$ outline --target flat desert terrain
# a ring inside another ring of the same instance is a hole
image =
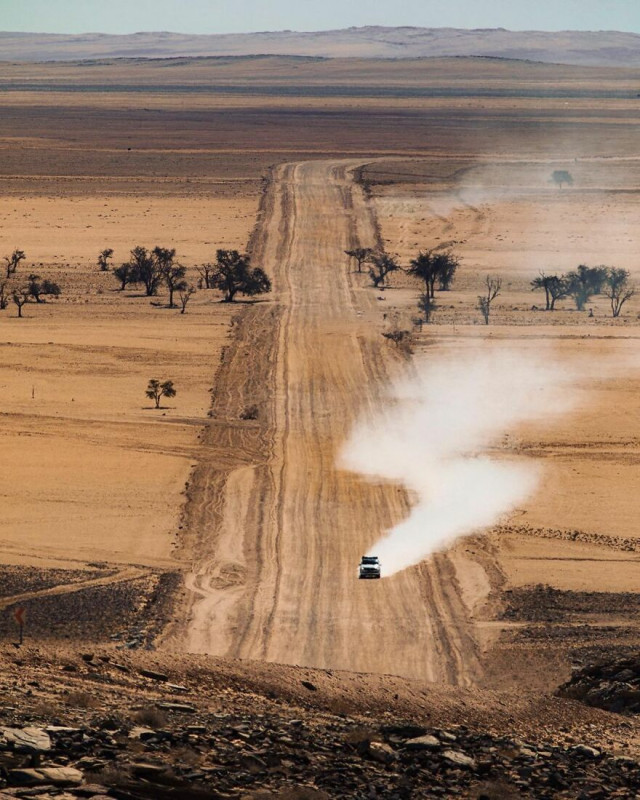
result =
[[[637,277],[640,158],[634,71],[460,59],[406,62],[274,59],[108,60],[92,64],[7,64],[0,82],[0,253],[26,250],[22,273],[35,272],[61,284],[61,297],[0,312],[3,513],[0,555],[6,575],[5,609],[25,604],[36,640],[73,636],[220,656],[383,674],[469,686],[552,690],[570,675],[571,667],[606,653],[622,655],[638,647],[637,536],[640,300],[634,295],[614,321],[605,296],[594,296],[581,313],[565,298],[552,313],[529,284],[540,272],[566,272],[581,264],[623,267]],[[513,510],[409,568],[375,583],[355,579],[358,558],[411,512],[416,498],[405,485],[344,470],[337,459],[359,418],[387,405],[387,384],[430,363],[482,356],[498,344],[525,360],[539,354],[573,374],[571,410],[560,417],[536,418],[505,429],[489,450],[499,462],[536,465],[538,487]],[[218,292],[198,290],[184,315],[137,290],[120,292],[112,276],[95,266],[100,249],[113,246],[116,265],[137,245],[174,247],[195,284],[198,265],[213,260],[217,247],[247,248],[273,279],[273,292],[252,302],[220,305]],[[418,325],[419,282],[395,272],[382,292],[343,253],[356,246],[387,249],[404,267],[421,249],[450,248],[461,260],[452,290],[438,293],[432,323]],[[149,377],[173,380],[179,393],[156,411],[143,395]],[[486,274],[503,280],[487,327],[476,305]],[[397,348],[382,335],[394,324],[411,331],[410,348]],[[555,170],[569,170],[574,185],[560,189],[550,179]],[[250,405],[258,408],[254,419],[241,418]],[[8,614],[3,635],[15,634]]]

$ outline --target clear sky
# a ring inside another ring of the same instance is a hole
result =
[[[139,31],[167,31],[191,33],[220,33],[291,29],[301,31],[308,31],[368,25],[479,28],[503,27],[514,30],[620,30],[640,33],[640,0],[0,0],[0,30],[63,33],[103,32],[108,33],[129,33]]]

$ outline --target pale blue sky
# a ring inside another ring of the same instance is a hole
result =
[[[502,27],[517,30],[618,30],[640,32],[640,0],[0,0],[0,30],[66,33],[100,32],[111,33],[129,33],[139,31],[169,31],[191,33],[216,33],[290,29],[302,31],[370,25],[479,28]]]

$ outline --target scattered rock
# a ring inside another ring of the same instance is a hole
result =
[[[195,706],[188,704],[168,702],[161,702],[156,705],[161,709],[178,713],[195,713],[197,710]]]
[[[405,748],[409,750],[432,750],[440,748],[441,744],[439,740],[435,736],[429,735],[425,735],[408,740],[405,743]]]
[[[146,669],[140,669],[140,675],[161,682],[168,682],[168,675],[158,672]]]
[[[80,785],[83,780],[83,773],[79,770],[71,767],[61,766],[47,766],[49,767],[14,769],[8,771],[9,784],[23,786],[52,785],[58,787],[63,787]]]
[[[25,727],[23,728],[6,728],[0,729],[0,731],[9,748],[17,752],[30,753],[45,753],[51,751],[51,740],[49,735],[45,730],[35,727]]]
[[[369,755],[376,761],[383,764],[391,764],[396,760],[397,756],[396,752],[388,745],[384,743],[374,741],[369,744]]]
[[[310,691],[316,691],[317,687],[311,682],[307,680],[302,680],[301,683],[304,687]]]
[[[445,750],[442,755],[445,760],[454,765],[476,770],[476,762],[474,759],[459,751],[449,750]]]

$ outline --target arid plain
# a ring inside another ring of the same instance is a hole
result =
[[[2,606],[26,605],[33,639],[138,637],[164,648],[364,672],[377,672],[466,685],[552,689],[569,676],[572,665],[603,654],[630,652],[638,645],[637,541],[640,393],[638,297],[613,321],[605,297],[594,297],[583,313],[563,299],[555,312],[543,311],[545,297],[528,286],[540,270],[565,272],[582,263],[623,267],[638,275],[639,174],[637,73],[630,70],[564,67],[487,59],[378,61],[271,58],[4,65],[0,82],[0,255],[21,247],[28,256],[19,269],[58,281],[60,298],[0,312],[2,427],[0,554],[6,581]],[[386,383],[422,359],[481,352],[496,342],[582,369],[570,413],[509,431],[493,450],[500,457],[532,460],[541,467],[541,486],[514,514],[395,577],[362,586],[354,579],[357,560],[386,529],[406,516],[411,500],[401,487],[372,483],[336,468],[336,457],[361,409],[381,404]],[[248,248],[274,279],[274,292],[252,303],[222,304],[216,291],[198,291],[183,314],[138,291],[119,291],[115,279],[95,265],[99,250],[112,246],[116,265],[137,245],[175,247],[193,283],[218,247]],[[420,251],[448,243],[462,261],[451,292],[440,292],[432,324],[417,327],[419,283],[396,273],[382,294],[342,254],[351,246],[384,247],[405,265]],[[488,328],[475,304],[487,273],[504,280]],[[178,394],[156,412],[143,394],[149,377],[174,380]],[[382,336],[394,319],[412,329],[412,356],[399,351]],[[570,170],[575,184],[560,190],[550,179],[554,169]],[[257,420],[240,419],[246,406],[259,408]],[[1,627],[7,637],[15,635],[8,613]],[[83,595],[101,609],[92,616]]]

